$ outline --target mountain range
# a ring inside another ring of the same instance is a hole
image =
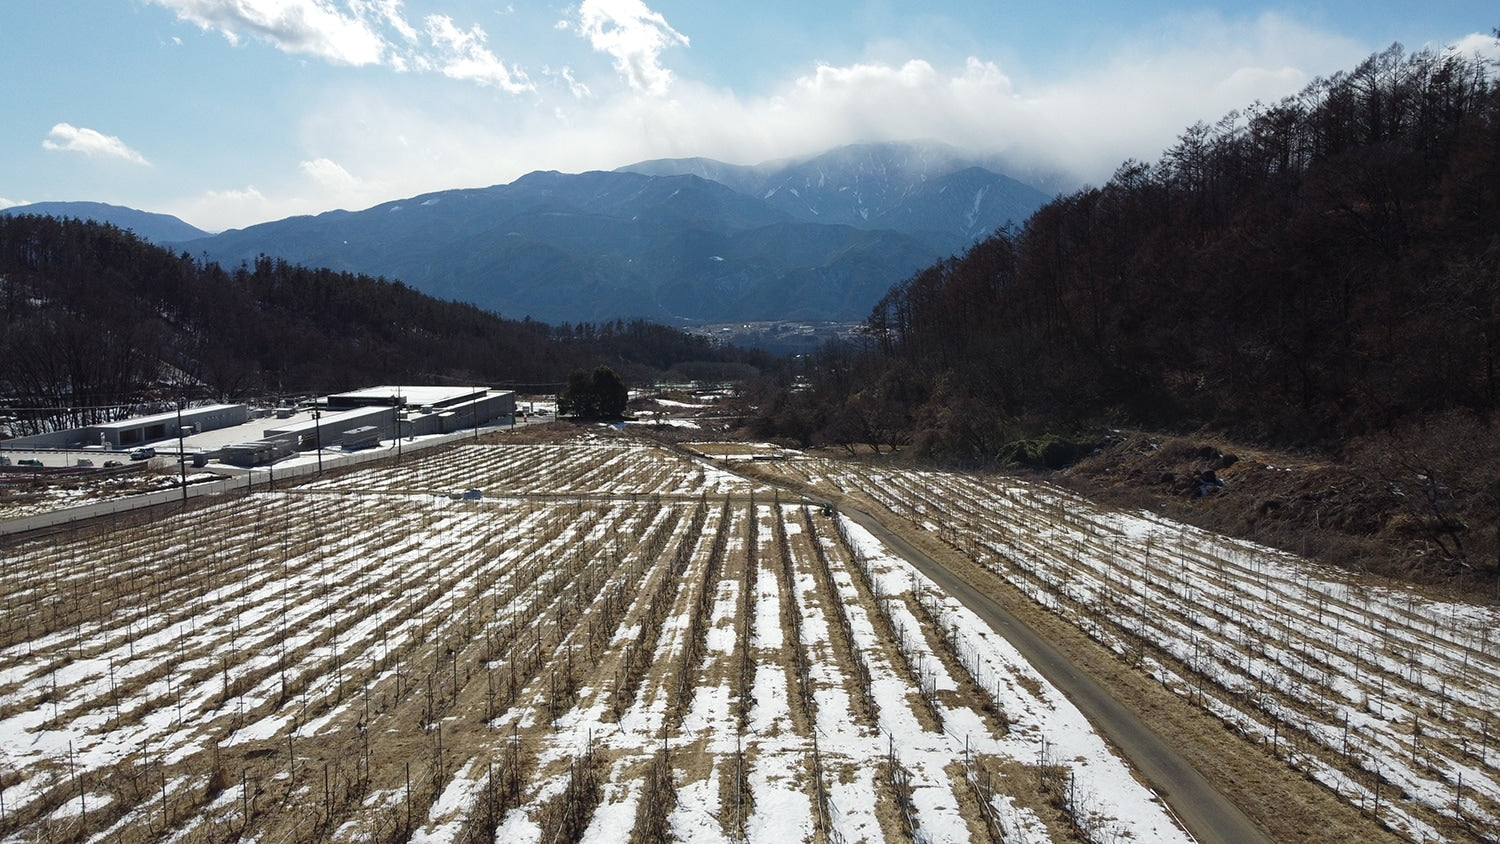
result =
[[[17,214],[22,213],[107,223],[133,232],[142,239],[158,245],[209,237],[210,233],[191,225],[172,215],[142,211],[127,207],[97,202],[79,201],[61,201],[36,203],[0,209],[0,214]]]
[[[676,325],[747,320],[862,320],[892,284],[965,249],[1007,223],[1020,223],[1051,198],[1043,191],[984,167],[950,148],[932,144],[868,144],[844,147],[808,158],[745,166],[698,158],[646,161],[613,171],[530,173],[507,185],[442,191],[389,202],[359,211],[331,211],[196,237],[160,236],[112,218],[107,220],[149,239],[232,268],[267,254],[297,264],[395,279],[432,296],[471,303],[510,317],[562,322],[638,317]],[[33,212],[37,205],[6,210]]]

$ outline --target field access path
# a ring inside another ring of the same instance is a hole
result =
[[[1272,840],[1305,844],[1454,841],[1494,842],[1500,823],[1500,769],[1491,704],[1500,689],[1500,658],[1492,632],[1500,628],[1500,611],[1481,603],[1440,599],[1142,513],[1103,509],[1055,487],[994,476],[905,469],[874,461],[843,461],[765,448],[738,466],[747,475],[822,497],[1016,647],[1038,672],[1067,696],[1161,794],[1188,828],[1203,840]],[[1245,821],[1261,833],[1247,839]]]
[[[1112,697],[1088,674],[1025,623],[968,582],[920,550],[865,511],[845,504],[839,510],[862,526],[986,622],[1017,649],[1051,683],[1064,693],[1140,772],[1194,837],[1205,844],[1274,844],[1269,837],[1130,709]]]
[[[932,540],[933,525],[911,520],[865,488],[874,477],[829,475],[779,460],[737,464],[746,475],[759,482],[776,484],[838,510],[865,529],[1010,642],[1046,680],[1058,688],[1130,762],[1194,837],[1203,842],[1340,841],[1400,841],[1314,784],[1247,746],[1225,753],[1216,743],[1239,744],[1232,736],[1190,712],[1173,711],[1175,701],[1163,700],[1155,681],[1119,683],[1122,670],[1108,654],[1102,661],[1082,655],[1095,645],[1038,607],[1040,626],[1003,605],[995,593],[1010,594],[1009,584],[977,566],[950,559],[951,544],[930,541],[931,554],[911,539]],[[1338,819],[1317,832],[1320,821]],[[714,463],[734,471],[736,463]],[[1171,731],[1171,741],[1157,730]]]
[[[810,489],[799,483],[785,483],[781,484],[791,493],[813,498],[851,518],[975,614],[1010,643],[1099,729],[1143,776],[1195,838],[1205,844],[1274,844],[1273,840],[1127,706],[1114,698],[1087,673],[1028,625],[975,586],[915,546],[864,509],[852,505],[847,499],[836,502],[823,497],[824,490]],[[758,472],[746,473],[747,479],[762,482],[779,480]]]

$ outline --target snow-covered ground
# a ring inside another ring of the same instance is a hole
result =
[[[1411,590],[1384,586],[1280,552],[1214,535],[1146,513],[1115,513],[1048,486],[952,474],[892,471],[785,455],[777,468],[800,481],[865,494],[965,553],[1242,734],[1414,841],[1445,841],[1451,829],[1500,829],[1500,753],[1490,748],[1500,721],[1493,712],[1500,688],[1500,612],[1493,605],[1426,598]]]
[[[683,840],[877,840],[913,833],[920,841],[968,840],[982,835],[986,815],[1013,841],[1039,842],[1083,834],[1094,840],[1189,841],[1166,809],[1065,700],[1000,638],[855,525],[830,518],[776,490],[658,447],[601,438],[559,445],[474,445],[161,517],[150,524],[59,541],[6,545],[0,576],[0,841],[29,841],[45,833],[94,839],[194,840],[231,833],[253,840],[292,840],[313,830],[341,842],[391,835],[414,841],[543,841],[571,823],[585,841],[620,841],[653,810]],[[671,771],[665,786],[647,774],[660,757]]]

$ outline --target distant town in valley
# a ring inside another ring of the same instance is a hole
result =
[[[710,339],[719,344],[761,349],[780,355],[804,354],[815,351],[829,341],[842,341],[853,342],[866,335],[866,325],[861,322],[753,321],[749,322],[719,323],[686,327],[683,331]]]

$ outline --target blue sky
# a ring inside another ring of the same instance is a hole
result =
[[[687,0],[585,0],[544,4],[517,0],[61,0],[55,3],[8,2],[0,19],[0,53],[7,69],[0,96],[0,206],[54,200],[99,201],[173,214],[210,231],[338,208],[356,209],[429,191],[505,183],[533,170],[607,169],[650,158],[702,155],[743,164],[799,155],[859,141],[932,139],[1086,182],[1102,182],[1127,156],[1152,160],[1195,120],[1211,122],[1256,100],[1274,101],[1398,41],[1409,48],[1489,44],[1500,15],[1489,2],[1192,3],[1157,0],[1123,3],[906,0],[722,3]]]

